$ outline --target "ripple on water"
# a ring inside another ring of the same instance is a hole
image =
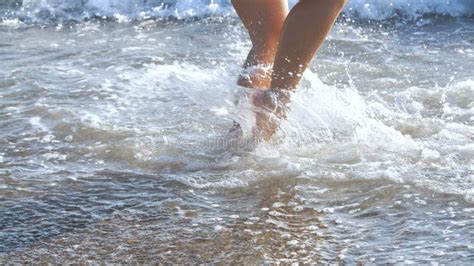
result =
[[[300,89],[293,96],[291,110],[275,141],[258,145],[252,149],[228,149],[221,140],[236,117],[248,123],[235,104],[235,78],[249,45],[242,29],[233,19],[206,19],[188,22],[158,22],[151,20],[119,24],[93,21],[55,28],[33,27],[1,33],[11,45],[0,47],[7,52],[0,71],[0,235],[0,262],[18,262],[107,261],[111,263],[160,261],[174,263],[217,263],[228,260],[240,264],[271,263],[375,263],[379,264],[449,262],[469,263],[473,255],[472,146],[471,105],[472,85],[465,59],[454,52],[466,39],[470,24],[456,33],[460,23],[445,18],[426,24],[401,26],[395,23],[357,25],[345,19],[339,23],[312,68],[318,75],[308,72]],[[431,29],[431,25],[446,27],[449,31]],[[439,49],[441,43],[450,49]]]

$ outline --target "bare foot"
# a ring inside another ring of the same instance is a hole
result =
[[[253,130],[253,139],[255,143],[262,140],[269,140],[279,127],[278,120],[286,118],[286,107],[289,102],[289,91],[275,90],[270,89],[272,78],[272,65],[262,63],[257,59],[263,56],[254,54],[254,49],[251,49],[244,65],[244,69],[239,77],[237,84],[241,86],[253,89],[247,96],[250,103],[254,108],[256,123]],[[234,122],[234,130],[241,127],[238,123]]]
[[[253,94],[251,98],[252,103],[256,108],[256,126],[253,133],[255,139],[260,140],[260,139],[268,140],[277,132],[279,125],[279,121],[286,118],[286,114],[288,109],[288,105],[290,101],[290,91],[273,90],[269,90],[262,91]]]

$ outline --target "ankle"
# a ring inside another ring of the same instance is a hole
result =
[[[250,66],[243,68],[238,81],[238,85],[250,88],[257,89],[264,89],[269,88],[271,80],[271,76],[272,66],[268,64],[259,64]]]

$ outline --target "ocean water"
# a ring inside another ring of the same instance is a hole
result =
[[[234,85],[251,42],[228,1],[156,0],[115,1],[107,0],[8,0],[0,5],[0,263],[122,262],[201,263],[319,263],[410,264],[446,263],[470,264],[474,262],[474,3],[470,0],[351,0],[293,96],[288,116],[273,139],[248,148],[227,133],[235,119],[242,124],[245,140],[252,128],[252,110],[235,102],[245,98],[245,89]]]

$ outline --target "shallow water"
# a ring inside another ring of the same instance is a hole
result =
[[[291,110],[274,139],[249,150],[233,146],[226,138],[233,119],[245,121],[244,111],[233,105],[240,89],[234,84],[249,45],[245,32],[236,17],[219,16],[186,20],[146,19],[122,22],[94,19],[77,23],[26,25],[17,20],[4,20],[0,29],[0,262],[59,262],[68,261],[151,262],[318,262],[409,263],[450,262],[469,263],[474,261],[473,97],[474,19],[465,17],[452,18],[428,16],[414,20],[355,21],[350,17],[341,18],[292,99]]]

